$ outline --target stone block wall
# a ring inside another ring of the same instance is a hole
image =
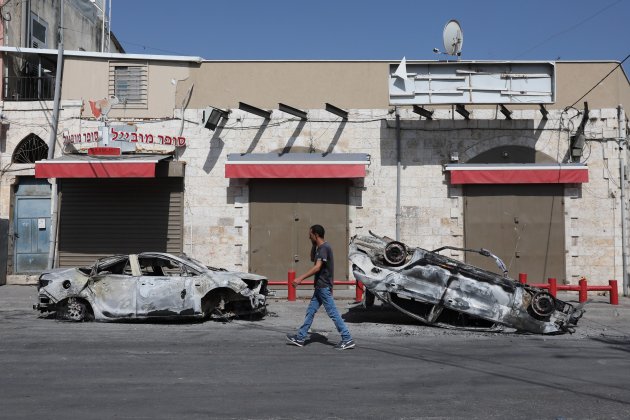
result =
[[[286,150],[296,152],[368,153],[372,158],[365,178],[351,181],[349,209],[350,235],[373,232],[394,237],[396,229],[396,134],[395,115],[387,109],[351,110],[347,122],[321,109],[308,110],[308,121],[303,122],[274,109],[270,121],[233,109],[225,125],[212,132],[201,125],[202,110],[186,110],[182,135],[186,137],[187,146],[176,151],[176,158],[186,162],[183,251],[209,265],[248,271],[249,193],[247,180],[225,179],[224,166],[228,153],[265,153]],[[494,108],[472,110],[470,121],[449,110],[436,110],[432,121],[421,119],[409,110],[401,108],[401,192],[400,239],[407,244],[430,249],[448,245],[461,247],[464,243],[463,188],[450,184],[442,165],[449,163],[451,154],[456,151],[462,164],[482,153],[502,145],[518,145],[532,148],[557,161],[566,161],[570,138],[582,118],[575,112],[551,111],[547,121],[536,110],[513,111],[512,120],[507,120]],[[616,109],[591,110],[586,130],[587,142],[582,160],[589,166],[589,183],[565,186],[565,231],[567,279],[574,284],[583,275],[593,283],[606,284],[611,277],[621,280],[621,215],[619,167],[621,157],[617,141],[619,133]],[[1,168],[19,168],[11,163],[11,153],[20,140],[32,132],[47,142],[49,109],[19,108],[4,112],[13,123],[5,130],[0,158]],[[101,123],[80,119],[80,106],[64,105],[60,120],[59,132],[93,129]],[[3,171],[0,180],[0,219],[10,220],[11,177],[32,174],[32,165],[17,172]],[[173,120],[135,121],[139,130],[152,131],[159,129],[174,133],[180,131],[181,121],[177,110]],[[58,144],[56,156],[61,154],[62,145]]]
[[[346,153],[358,152],[371,154],[366,179],[353,181],[350,191],[350,235],[365,234],[370,230],[394,238],[396,227],[396,140],[395,117],[388,109],[378,110],[351,110],[346,122],[322,110],[308,110],[309,120],[303,123],[275,110],[269,122],[238,110],[233,110],[225,127],[212,131],[187,124],[185,132],[191,143],[180,157],[187,162],[186,187],[187,212],[186,217],[185,251],[210,264],[248,270],[248,189],[246,180],[229,180],[224,178],[224,165],[227,154],[248,152],[257,153],[279,152],[283,150]],[[525,146],[545,154],[557,161],[566,161],[570,138],[582,118],[575,112],[551,111],[547,121],[536,110],[513,111],[512,120],[506,120],[494,109],[474,109],[468,121],[448,110],[437,110],[432,121],[423,120],[408,110],[401,110],[401,241],[428,249],[449,245],[463,247],[463,188],[450,185],[442,166],[448,163],[452,152],[457,152],[462,163],[492,148],[507,145]],[[589,167],[590,181],[584,185],[565,185],[567,281],[573,283],[584,275],[593,283],[605,284],[609,278],[621,278],[621,244],[619,162],[615,109],[591,111],[586,133],[587,139],[583,159]],[[199,120],[201,111],[188,110],[187,120]],[[463,257],[454,251],[452,256]]]

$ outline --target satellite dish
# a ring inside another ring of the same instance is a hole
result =
[[[457,56],[461,56],[461,54],[463,43],[463,32],[459,23],[457,20],[450,20],[445,26],[443,31],[444,53],[447,54]]]

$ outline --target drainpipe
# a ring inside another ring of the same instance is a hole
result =
[[[395,216],[396,224],[396,233],[395,237],[397,241],[400,241],[400,226],[401,210],[400,206],[401,188],[401,137],[400,116],[399,112],[398,107],[395,107],[396,127],[396,148],[397,170],[396,198],[396,212]]]
[[[49,141],[48,159],[50,160],[54,158],[59,116],[61,89],[61,85],[63,70],[63,27],[64,5],[65,0],[60,1],[60,10],[58,48],[54,100]],[[58,195],[56,179],[52,179],[51,186],[51,216],[50,239],[50,244],[47,268],[52,269],[54,265],[57,242],[58,210]]]
[[[30,0],[28,1],[22,1],[22,21],[23,25],[21,29],[21,35],[22,37],[21,42],[23,47],[29,47],[30,33],[29,28],[31,16],[30,18]]]
[[[626,196],[625,192],[626,186],[625,176],[626,154],[627,145],[625,133],[625,115],[623,106],[619,105],[617,109],[618,111],[618,129],[620,161],[620,189],[621,211],[622,255],[623,293],[624,297],[629,295],[628,284],[628,268],[627,263],[628,259],[627,244],[627,234],[626,230],[627,226],[626,219]]]

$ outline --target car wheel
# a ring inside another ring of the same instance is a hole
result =
[[[63,317],[68,320],[77,322],[86,321],[90,319],[90,314],[86,304],[74,298],[70,298],[64,308],[63,313]]]
[[[384,259],[386,263],[392,266],[399,266],[405,263],[407,256],[408,252],[405,244],[397,241],[390,241],[385,247],[383,255]]]

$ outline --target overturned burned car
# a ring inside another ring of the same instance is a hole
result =
[[[437,252],[450,247],[429,251],[419,248],[409,248],[403,243],[375,235],[370,232],[370,236],[355,236],[350,243],[349,254],[355,278],[363,283],[367,289],[366,298],[367,305],[376,297],[408,315],[424,323],[447,328],[498,330],[505,326],[526,332],[545,334],[572,332],[584,311],[555,298],[544,290],[522,284],[507,277],[507,270],[500,259],[485,249],[476,252],[494,259],[505,275],[499,275],[441,255]]]
[[[139,254],[116,255],[100,259],[91,267],[53,269],[40,275],[38,283],[39,303],[33,308],[42,312],[54,312],[58,318],[76,321],[95,320],[103,321],[127,319],[158,319],[226,317],[248,315],[260,317],[266,314],[267,279],[259,275],[229,271],[205,266],[201,263],[185,256],[179,257],[168,253],[148,252]]]

